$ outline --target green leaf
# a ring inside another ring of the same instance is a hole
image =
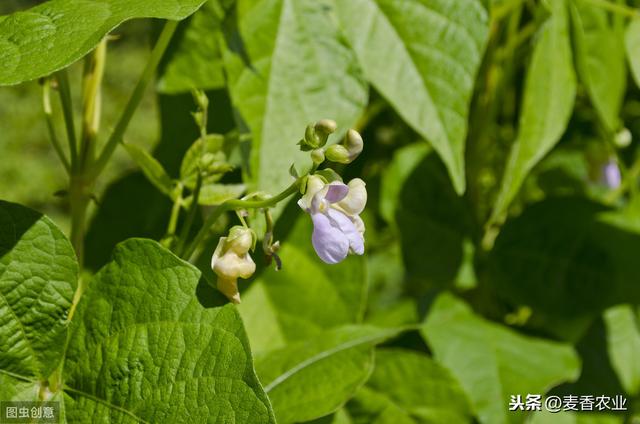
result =
[[[170,176],[166,172],[161,164],[145,150],[135,145],[125,143],[124,146],[128,153],[140,168],[149,181],[160,191],[170,197],[174,197],[174,183]]]
[[[268,353],[256,356],[256,370],[272,403],[278,423],[283,424],[309,420],[321,417],[335,411],[339,407],[368,379],[373,367],[373,349],[374,345],[398,334],[398,329],[383,329],[367,326],[347,326],[328,331]]]
[[[30,9],[0,17],[0,85],[11,85],[45,76],[63,68],[81,58],[97,45],[104,36],[124,21],[135,18],[157,18],[177,20],[183,19],[197,10],[204,0],[51,0]]]
[[[295,214],[283,216],[282,221],[288,226],[294,223],[287,236],[281,241],[282,247],[278,254],[282,258],[283,266],[279,272],[272,267],[264,271],[243,295],[243,301],[239,309],[247,330],[253,351],[260,353],[280,347],[289,342],[306,338],[333,327],[360,322],[362,318],[367,289],[366,282],[365,263],[363,257],[351,256],[341,263],[334,265],[326,265],[318,258],[311,245],[312,226],[310,217],[295,210]],[[277,226],[275,234],[282,234]]]
[[[522,422],[525,416],[508,411],[507,404],[510,395],[533,393],[543,394],[552,387],[560,383],[577,379],[580,372],[580,361],[574,350],[568,345],[521,335],[501,325],[487,321],[477,315],[464,303],[453,296],[445,293],[437,298],[430,310],[422,330],[423,336],[433,351],[436,360],[449,369],[461,384],[472,402],[475,412],[482,423],[500,424]]]
[[[630,24],[626,32],[625,43],[627,56],[634,79],[637,85],[640,87],[640,19],[634,19]]]
[[[201,272],[151,240],[131,239],[117,246],[111,262],[102,269],[88,286],[72,322],[70,342],[65,369],[65,406],[69,422],[186,422],[205,422],[226,423],[230,422],[273,423],[274,419],[266,396],[255,375],[249,345],[238,312],[233,305],[204,309],[196,297],[196,288]]]
[[[35,211],[16,204],[0,201],[0,341],[0,375],[9,374],[1,378],[9,379],[12,374],[22,380],[46,380],[62,360],[67,332],[67,316],[77,284],[78,265],[72,246],[59,229],[46,217]],[[0,394],[7,393],[0,389]]]
[[[380,424],[387,423],[424,423],[434,424],[463,423],[472,421],[470,404],[458,382],[443,368],[426,355],[412,351],[394,348],[376,350],[376,365],[372,375],[366,385],[348,405],[348,410],[356,422],[364,422]]]
[[[608,13],[603,9],[594,5],[587,4],[579,0],[571,0],[571,12],[576,48],[575,53],[578,73],[581,81],[585,86],[605,128],[612,133],[620,127],[620,110],[626,86],[626,70],[624,44],[619,33],[610,26]]]
[[[526,177],[531,170],[558,142],[566,129],[573,109],[576,90],[576,81],[573,67],[566,0],[555,0],[547,3],[551,6],[551,13],[536,43],[526,79],[518,136],[512,148],[503,177],[501,189],[494,207],[493,217],[496,221],[503,216],[511,202],[518,193]]]
[[[368,80],[393,106],[407,123],[431,143],[446,165],[457,193],[462,194],[465,188],[464,152],[468,111],[476,75],[482,59],[488,35],[488,14],[479,0],[445,1],[412,0],[400,2],[393,0],[335,0],[339,20]]]
[[[173,41],[169,48],[168,56],[157,85],[159,91],[168,94],[174,94],[199,89],[209,90],[223,87],[225,83],[223,71],[223,64],[218,40],[221,22],[221,10],[217,0],[209,0],[183,24],[181,36]]]
[[[604,320],[607,327],[607,346],[611,362],[626,392],[631,395],[637,395],[640,391],[640,364],[637,359],[640,358],[640,327],[638,315],[630,305],[621,305],[608,309],[604,314]]]
[[[342,41],[333,19],[329,0],[238,0],[237,34],[233,34],[242,46],[229,43],[223,52],[232,101],[252,134],[249,174],[253,184],[252,189],[263,190],[275,194],[290,184],[291,180],[288,170],[293,162],[308,167],[311,162],[307,154],[300,152],[296,144],[303,135],[306,124],[325,118],[335,119],[342,130],[354,124],[367,102],[368,94],[367,85],[362,79],[351,50]]]

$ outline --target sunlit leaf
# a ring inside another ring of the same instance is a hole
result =
[[[346,401],[368,378],[373,368],[374,352],[372,347],[399,333],[397,329],[380,329],[368,326],[347,326],[328,331],[268,353],[256,356],[256,370],[272,403],[279,424],[284,424],[303,421],[321,417],[334,411]]]
[[[252,134],[249,175],[255,188],[275,194],[290,184],[291,179],[288,170],[293,162],[306,166],[311,164],[308,154],[300,152],[296,143],[303,137],[306,124],[325,118],[336,119],[341,129],[353,125],[367,102],[368,90],[350,49],[343,43],[333,18],[329,0],[238,0],[237,33],[228,34],[236,43],[227,42],[224,56],[232,101]]]
[[[640,390],[640,362],[636,359],[640,357],[640,331],[639,316],[637,311],[629,305],[621,305],[608,309],[604,314],[604,320],[607,327],[607,346],[611,362],[626,392],[632,395],[636,395]]]
[[[72,323],[70,342],[65,369],[66,396],[64,401],[69,422],[184,422],[187,415],[190,422],[223,423],[229,422],[274,423],[269,403],[255,375],[248,344],[239,315],[233,306],[204,309],[194,294],[201,274],[196,268],[181,260],[152,240],[132,239],[119,245],[115,250],[112,261],[96,275],[84,294]]]
[[[197,10],[204,0],[51,0],[30,9],[0,17],[0,85],[11,85],[41,77],[63,68],[81,58],[97,45],[104,36],[124,21],[135,18],[151,17],[178,20],[183,19]]]
[[[35,211],[16,204],[0,201],[0,341],[0,375],[7,373],[21,377],[23,381],[32,381],[31,388],[37,380],[46,380],[62,360],[67,331],[67,316],[77,283],[78,266],[72,246],[59,229],[46,217]]]
[[[635,82],[640,88],[640,19],[634,19],[630,24],[627,30],[625,39],[626,43],[626,50],[627,56]]]
[[[535,45],[525,84],[524,98],[521,111],[518,137],[513,145],[502,181],[502,186],[494,207],[494,219],[499,219],[506,211],[510,203],[518,193],[526,177],[531,170],[556,144],[564,133],[573,110],[576,88],[576,80],[573,68],[567,5],[565,0],[556,0],[547,3],[551,6],[551,15],[545,23]]]
[[[557,384],[577,379],[580,371],[580,361],[574,350],[568,345],[522,335],[499,324],[490,322],[477,315],[462,301],[449,294],[443,294],[437,298],[431,308],[421,332],[434,353],[435,359],[451,371],[460,383],[471,400],[475,412],[482,423],[500,424],[505,423],[521,423],[524,419],[524,415],[508,411],[509,395],[536,393],[543,394]]]
[[[465,189],[464,152],[468,111],[476,74],[482,59],[488,34],[488,14],[479,0],[438,1],[414,0],[400,2],[393,0],[335,0],[339,20],[368,80],[394,107],[407,122],[426,139],[430,141],[446,165],[456,190],[460,195]]]
[[[576,44],[575,52],[578,75],[585,86],[593,104],[606,128],[612,132],[618,129],[620,122],[619,114],[626,85],[626,69],[624,47],[621,35],[610,26],[608,13],[603,9],[593,5],[587,4],[579,0],[571,0],[571,14]]]

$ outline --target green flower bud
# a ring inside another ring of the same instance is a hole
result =
[[[614,140],[615,143],[618,148],[625,148],[629,146],[631,144],[632,140],[632,135],[628,128],[624,128],[621,130],[615,135]]]
[[[336,131],[337,125],[335,121],[328,119],[324,119],[317,122],[314,126],[315,133],[317,138],[319,142],[319,147],[323,147],[326,143],[328,139],[329,135]]]
[[[311,158],[315,164],[319,165],[319,164],[323,163],[325,159],[325,155],[323,149],[319,148],[318,149],[314,149],[311,153]]]
[[[329,146],[326,150],[325,155],[328,160],[338,163],[347,164],[351,162],[349,152],[346,147],[340,144],[336,144]]]
[[[362,152],[363,148],[363,140],[360,134],[355,130],[349,129],[345,138],[345,144],[349,154],[350,161],[352,161]]]

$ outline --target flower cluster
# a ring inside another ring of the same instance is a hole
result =
[[[309,152],[314,165],[309,174],[299,177],[294,167],[291,172],[297,181],[288,190],[275,197],[281,200],[298,187],[302,195],[297,204],[310,216],[313,223],[312,244],[320,259],[329,265],[341,262],[350,254],[362,255],[364,251],[364,238],[365,226],[359,215],[364,210],[367,200],[366,183],[357,177],[345,184],[337,173],[329,168],[316,172],[317,168],[326,160],[343,164],[351,163],[363,151],[363,139],[357,131],[350,128],[341,142],[325,147],[330,135],[336,131],[337,126],[334,121],[324,119],[308,126],[305,132],[305,136],[299,143],[302,151]],[[238,278],[248,279],[255,271],[256,267],[248,251],[255,249],[256,239],[255,234],[242,219],[244,225],[231,228],[228,237],[221,237],[212,258],[211,266],[217,277],[217,288],[234,303],[241,303],[237,283]],[[268,208],[276,204],[267,200],[255,202],[250,207],[263,209],[267,224],[267,229],[262,244],[268,263],[275,259],[277,271],[282,265],[277,252],[280,246],[279,242],[273,240],[273,224]]]

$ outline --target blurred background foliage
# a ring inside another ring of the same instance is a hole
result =
[[[260,369],[277,350],[344,324],[362,322],[388,327],[425,323],[419,331],[410,331],[376,349],[376,366],[354,372],[354,379],[365,383],[338,413],[316,420],[323,423],[466,422],[474,419],[484,423],[522,422],[526,415],[507,412],[508,395],[533,393],[626,395],[628,413],[540,414],[525,417],[530,423],[640,423],[640,272],[640,196],[638,186],[640,142],[640,89],[627,69],[622,38],[627,21],[617,13],[603,12],[587,24],[604,25],[610,40],[595,32],[595,48],[609,59],[587,77],[578,52],[581,47],[575,16],[570,40],[578,75],[575,103],[560,141],[533,167],[505,214],[490,221],[501,191],[501,181],[519,126],[527,75],[552,2],[495,0],[483,2],[492,12],[486,54],[477,60],[479,69],[472,93],[466,144],[466,193],[460,197],[438,147],[424,142],[425,128],[400,106],[386,80],[374,87],[355,80],[350,93],[331,93],[351,99],[334,118],[354,124],[364,135],[365,152],[343,172],[345,181],[358,176],[367,182],[369,201],[365,213],[367,254],[329,270],[314,257],[309,244],[310,227],[293,204],[283,211],[276,228],[283,245],[284,270],[278,273],[259,264],[259,272],[246,287],[240,309]],[[149,90],[126,135],[126,141],[151,151],[172,177],[177,175],[183,154],[199,134],[190,114],[196,107],[188,89],[205,88],[210,99],[209,132],[253,129],[253,139],[281,133],[270,128],[254,132],[264,115],[255,111],[249,91],[261,89],[257,81],[242,87],[241,73],[270,59],[269,41],[260,40],[260,24],[274,30],[271,16],[261,20],[247,12],[255,27],[248,39],[241,9],[227,9],[225,20],[215,14],[226,2],[210,2],[180,26],[153,90]],[[68,223],[66,202],[53,194],[65,187],[65,175],[48,143],[37,81],[0,89],[0,191],[2,197],[45,212],[64,228]],[[93,272],[106,263],[115,244],[133,235],[161,239],[172,205],[145,178],[121,148],[96,189],[97,202],[86,239],[86,265]],[[105,82],[103,127],[114,122],[146,61],[157,28],[152,21],[134,21],[117,28],[110,43]],[[331,85],[331,72],[352,74],[355,59],[344,52],[342,64],[323,64],[316,85]],[[601,168],[614,156],[627,179],[622,189],[605,185]],[[10,13],[36,2],[4,1],[0,13]],[[588,4],[640,6],[640,1],[595,0]],[[269,139],[265,141],[294,150],[297,139]],[[294,25],[288,28],[292,52],[298,48]],[[243,174],[238,170],[225,177],[224,182],[241,182]],[[197,265],[212,279],[207,257]],[[81,65],[71,67],[71,79],[79,81]],[[364,69],[369,79],[380,70]],[[264,178],[281,178],[265,170]],[[287,91],[283,101],[296,97]],[[419,29],[408,22],[406,31]],[[233,160],[242,166],[239,153]],[[307,122],[295,122],[301,130]]]

